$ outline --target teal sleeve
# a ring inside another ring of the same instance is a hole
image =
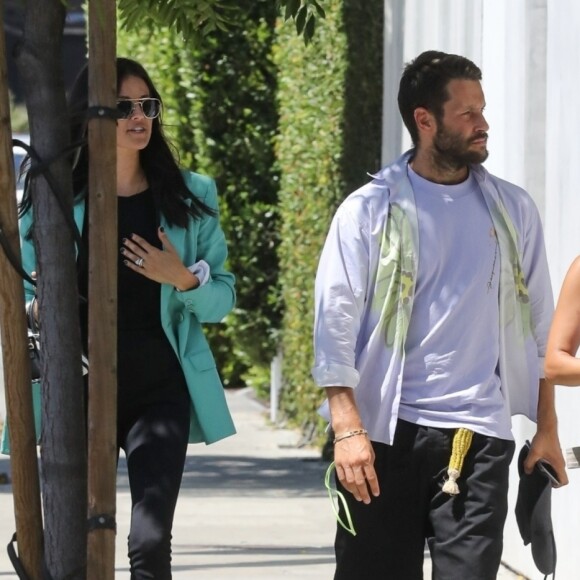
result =
[[[220,224],[216,186],[214,180],[206,179],[207,188],[203,201],[217,212],[215,216],[204,215],[201,221],[197,236],[197,251],[196,260],[204,260],[210,267],[210,280],[201,287],[187,291],[177,293],[178,299],[182,301],[187,309],[193,313],[200,322],[220,322],[234,307],[236,297],[235,290],[235,278],[233,274],[227,271],[225,266],[228,253],[226,239]]]
[[[19,227],[21,244],[22,264],[25,271],[29,274],[36,270],[36,257],[33,240],[28,234],[32,225],[32,210],[30,210],[20,218]],[[35,296],[35,290],[34,286],[25,280],[24,283],[25,301],[28,302]]]

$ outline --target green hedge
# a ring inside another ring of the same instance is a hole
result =
[[[237,277],[238,299],[225,330],[214,344],[219,346],[222,361],[229,363],[229,382],[252,385],[265,396],[269,385],[270,362],[275,353],[281,314],[277,287],[279,270],[277,252],[279,232],[277,210],[279,177],[275,166],[274,143],[278,122],[276,104],[277,72],[271,56],[277,12],[275,4],[269,0],[239,0],[240,15],[235,28],[227,32],[219,31],[204,41],[196,53],[199,64],[195,90],[196,116],[201,120],[195,131],[199,165],[216,178],[223,203],[222,221],[230,244],[230,264]]]
[[[382,109],[383,0],[329,0],[324,3],[327,18],[320,21],[313,41],[306,49],[289,21],[279,26],[275,59],[279,69],[279,100],[280,125],[277,143],[277,154],[281,175],[280,202],[279,209],[281,221],[280,274],[284,311],[281,338],[283,357],[283,390],[281,400],[282,409],[291,420],[305,429],[309,437],[314,436],[322,425],[317,418],[316,410],[325,394],[315,387],[310,375],[313,359],[311,341],[313,322],[313,288],[318,259],[332,216],[339,202],[350,192],[368,180],[366,172],[377,170],[380,164]]]

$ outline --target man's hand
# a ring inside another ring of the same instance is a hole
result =
[[[343,486],[359,501],[369,504],[371,500],[371,495],[378,498],[380,491],[377,477],[374,467],[375,454],[370,441],[366,435],[358,435],[336,442],[334,450],[334,459],[338,478]],[[337,436],[342,435],[338,432]]]
[[[335,434],[334,457],[337,476],[342,485],[354,496],[357,501],[362,501],[367,504],[371,502],[371,495],[378,498],[380,491],[377,476],[374,467],[375,454],[367,434],[358,434],[346,437],[349,433],[364,430],[354,397],[353,389],[348,387],[328,387],[326,388],[332,419],[332,427]]]
[[[531,442],[531,447],[524,465],[525,473],[531,473],[537,461],[541,459],[548,462],[555,470],[562,487],[568,484],[568,478],[565,469],[565,462],[558,437],[557,420],[555,409],[555,389],[552,383],[544,379],[540,379],[539,390],[537,431]]]
[[[562,486],[567,485],[569,481],[565,469],[565,461],[559,443],[558,437],[551,433],[549,434],[545,432],[538,431],[531,442],[531,447],[527,457],[524,463],[525,472],[529,474],[533,471],[534,467],[538,460],[542,459],[551,465],[556,472],[557,478]]]

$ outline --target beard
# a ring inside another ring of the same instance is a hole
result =
[[[479,164],[484,162],[490,154],[486,148],[478,150],[470,150],[469,148],[472,142],[479,139],[487,137],[487,133],[483,131],[479,132],[474,136],[466,140],[463,136],[448,129],[440,122],[433,143],[433,158],[436,165],[444,169],[459,170],[471,164]]]

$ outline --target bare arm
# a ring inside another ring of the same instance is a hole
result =
[[[580,256],[572,264],[564,280],[548,339],[545,366],[546,377],[551,383],[569,386],[575,386],[580,385],[580,359],[576,358],[576,353],[580,343]]]
[[[372,495],[377,497],[380,492],[374,465],[375,455],[369,438],[365,435],[356,435],[336,442],[334,448],[334,458],[338,477],[343,486],[354,495],[355,499],[368,504],[371,500],[369,489]],[[364,429],[354,397],[353,389],[349,387],[327,387],[326,391],[329,403],[331,415],[331,425],[337,439],[350,432]]]
[[[562,485],[567,485],[568,479],[565,469],[565,462],[560,445],[557,430],[557,418],[555,410],[555,398],[554,385],[541,378],[539,388],[538,416],[536,433],[532,441],[531,449],[525,462],[525,469],[527,473],[531,473],[535,464],[539,459],[543,459],[552,465],[557,472],[558,478]]]

